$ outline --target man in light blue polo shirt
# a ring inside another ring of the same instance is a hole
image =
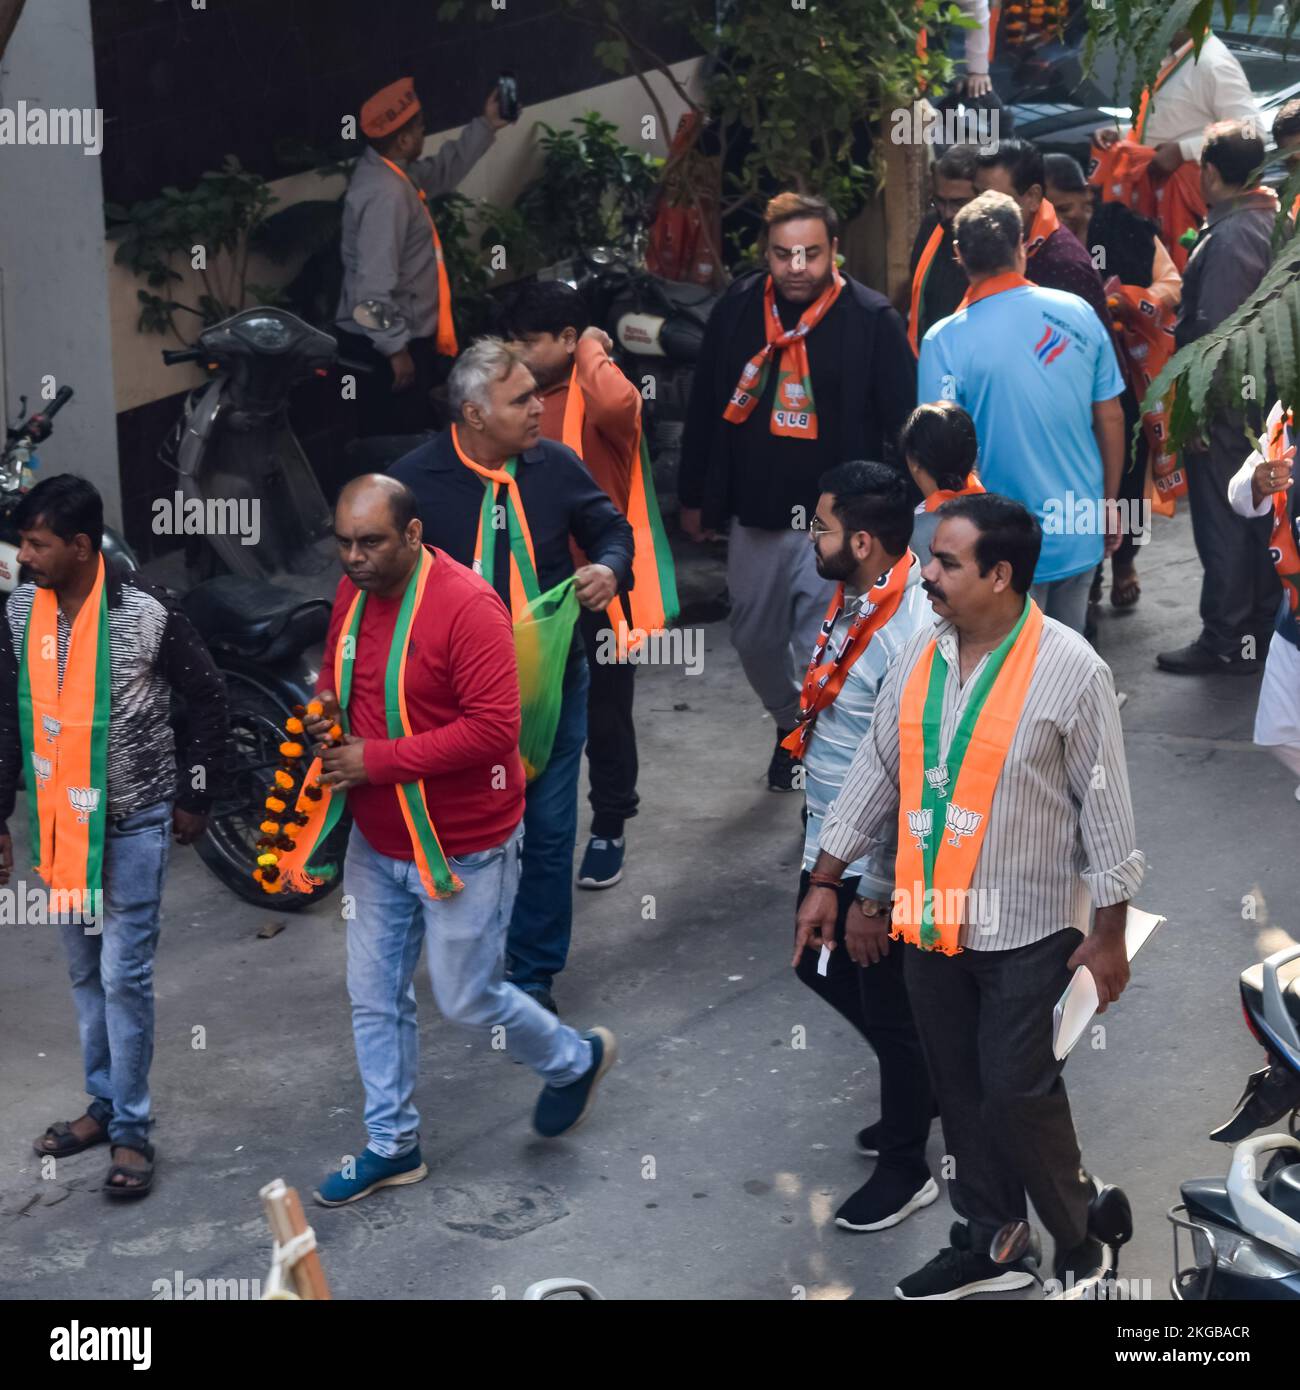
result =
[[[1093,573],[1101,559],[1119,545],[1118,515],[1114,506],[1124,461],[1123,380],[1111,339],[1090,304],[1073,294],[1040,288],[1024,278],[1026,264],[1019,208],[1007,195],[987,191],[965,206],[954,220],[955,248],[971,284],[967,298],[954,314],[932,326],[923,338],[918,373],[918,402],[957,401],[974,418],[979,444],[979,472],[984,488],[1018,500],[1038,517],[1044,533],[1031,593],[1043,612],[1082,633]]]
[[[920,568],[908,547],[914,521],[907,487],[898,473],[882,463],[856,461],[839,464],[820,479],[821,494],[809,530],[818,575],[840,585],[817,639],[810,679],[805,679],[800,705],[801,751],[808,813],[799,899],[833,890],[836,901],[835,946],[823,974],[819,972],[820,945],[797,933],[794,962],[798,976],[855,1027],[876,1054],[880,1069],[880,1119],[857,1132],[857,1152],[878,1160],[870,1177],[836,1211],[836,1226],[857,1232],[885,1230],[936,1199],[938,1188],[924,1155],[934,1108],[925,1060],[912,1018],[902,974],[903,950],[888,939],[894,880],[894,845],[882,844],[848,867],[836,885],[813,883],[822,820],[838,793],[860,744],[868,737],[878,692],[891,662],[914,634],[933,625],[934,615],[921,582]]]

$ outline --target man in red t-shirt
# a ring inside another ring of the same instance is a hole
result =
[[[335,510],[335,534],[346,575],[339,583],[317,693],[325,715],[306,723],[309,736],[321,741],[337,719],[348,730],[342,742],[322,749],[322,781],[335,794],[345,792],[354,821],[344,867],[348,986],[369,1141],[357,1160],[347,1160],[313,1195],[323,1206],[343,1205],[385,1186],[411,1184],[428,1175],[418,1147],[418,1113],[413,1103],[419,1048],[413,975],[424,943],[435,1001],[448,1019],[503,1039],[507,1050],[547,1080],[533,1117],[537,1131],[548,1138],[571,1130],[587,1115],[597,1083],[616,1058],[615,1038],[603,1027],[580,1035],[504,979],[504,947],[519,876],[525,779],[517,750],[520,706],[511,619],[491,586],[439,549],[424,546],[415,495],[390,476],[365,475],[346,486]],[[346,690],[343,723],[336,686]]]
[[[541,425],[543,437],[563,443],[571,390],[581,391],[583,410],[580,447],[573,444],[593,478],[623,515],[628,516],[634,469],[638,467],[641,394],[610,355],[613,343],[600,327],[592,325],[580,294],[561,280],[525,282],[507,305],[508,336],[535,378],[543,410]],[[635,664],[603,659],[613,647],[608,613],[584,610],[578,618],[592,676],[588,698],[587,748],[592,816],[589,840],[576,878],[579,888],[603,890],[623,878],[624,821],[636,815],[638,761],[633,712]]]

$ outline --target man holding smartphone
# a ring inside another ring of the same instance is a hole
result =
[[[456,188],[493,142],[496,133],[510,122],[500,109],[499,90],[494,86],[480,115],[431,156],[421,157],[427,132],[412,78],[403,78],[378,91],[361,107],[360,126],[368,147],[355,166],[344,203],[342,237],[343,282],[334,328],[343,355],[374,367],[357,381],[358,433],[362,436],[418,433],[434,426],[428,393],[438,379],[438,361],[458,354],[447,267],[428,201]]]

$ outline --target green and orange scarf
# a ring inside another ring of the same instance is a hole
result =
[[[325,785],[318,786],[323,764],[318,756],[309,767],[295,809],[309,818],[296,837],[294,848],[278,861],[285,887],[304,893],[319,885],[332,870],[312,863],[341,817],[347,798]],[[415,615],[419,610],[435,560],[427,548],[422,548],[419,563],[414,567],[402,599],[390,647],[385,674],[385,713],[388,737],[394,739],[413,735],[407,704],[407,660]],[[463,882],[451,871],[439,841],[428,806],[424,780],[396,784],[396,792],[423,888],[433,898],[448,898],[463,888]],[[334,671],[341,726],[348,731],[347,710],[350,699],[355,658],[367,595],[359,589],[351,600],[335,648]],[[311,788],[317,788],[315,799],[308,793]]]
[[[813,303],[804,310],[795,326],[788,331],[784,329],[775,300],[774,281],[769,273],[764,288],[764,319],[766,343],[747,363],[723,413],[724,419],[735,424],[743,423],[753,411],[763,393],[772,357],[779,349],[778,380],[773,405],[770,428],[774,435],[810,440],[818,438],[818,421],[805,339],[826,314],[844,288],[844,280],[838,269],[832,269],[832,282]]]
[[[36,588],[23,639],[18,672],[18,709],[21,743],[32,777],[28,798],[31,843],[36,851],[36,872],[53,891],[73,895],[84,913],[92,908],[85,895],[101,892],[107,813],[107,772],[111,687],[109,628],[105,565],[101,554],[94,582],[71,627],[64,677],[60,681],[58,659],[58,599],[53,590]]]
[[[905,682],[900,705],[900,800],[892,935],[925,949],[952,955],[960,951],[961,910],[988,826],[994,794],[1032,680],[1043,623],[1042,611],[1027,596],[1022,614],[1003,642],[991,653],[972,690],[945,757],[940,756],[940,732],[944,693],[949,667],[933,639]]]
[[[633,453],[634,459],[626,515],[634,536],[633,584],[630,593],[616,596],[605,612],[611,627],[619,638],[619,650],[635,650],[642,642],[640,634],[661,630],[679,616],[680,611],[673,559],[660,512],[648,447],[642,429],[642,414],[638,407]],[[582,437],[586,411],[585,398],[574,369],[570,375],[562,427],[562,442],[583,458]],[[633,624],[627,622],[625,606],[633,613]]]

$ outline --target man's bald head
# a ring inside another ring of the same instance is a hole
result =
[[[400,593],[418,559],[422,543],[422,530],[416,497],[407,486],[388,475],[366,474],[350,481],[341,492],[335,509],[334,528],[342,565],[357,587],[382,597],[393,597]]]
[[[404,532],[413,520],[418,520],[418,504],[415,495],[404,483],[386,474],[372,473],[358,476],[347,483],[340,493],[337,505],[371,506],[381,502],[389,508],[394,528],[400,533]]]

